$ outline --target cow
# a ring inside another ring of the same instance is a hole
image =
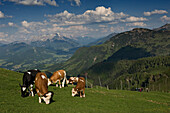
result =
[[[63,80],[62,85],[63,88],[66,80],[66,84],[68,84],[66,76],[66,72],[63,70],[59,70],[55,72],[54,72],[52,76],[48,79],[48,85],[55,83],[56,83],[56,87],[58,87],[57,81],[58,82],[59,80],[60,89],[61,87],[61,80]]]
[[[78,81],[78,77],[70,77],[68,81],[69,84],[70,82],[73,86],[73,83],[77,83]]]
[[[85,78],[83,77],[79,77],[78,82],[76,86],[77,87],[72,88],[72,95],[73,97],[79,93],[80,93],[80,97],[82,97],[80,98],[85,97]],[[81,92],[83,91],[83,96],[82,96]]]
[[[35,81],[35,77],[38,72],[42,72],[40,70],[36,69],[32,70],[28,70],[27,72],[24,72],[23,79],[23,85],[19,84],[21,88],[21,96],[23,97],[27,96],[25,95],[27,90],[27,88],[29,92],[29,96],[32,96],[30,95],[34,96],[33,89],[33,85]],[[29,88],[29,87],[31,87],[31,91]]]
[[[37,93],[39,97],[39,103],[41,103],[42,98],[46,104],[50,104],[50,100],[52,99],[53,93],[54,92],[49,92],[48,89],[48,79],[46,74],[42,72],[41,72],[37,73],[37,74],[35,78],[35,88]]]

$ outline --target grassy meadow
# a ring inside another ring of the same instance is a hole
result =
[[[84,98],[77,97],[73,97],[71,96],[71,92],[72,84],[67,87],[61,89],[54,86],[49,86],[49,91],[53,91],[54,92],[53,101],[51,104],[47,105],[45,103],[39,104],[38,101],[38,96],[32,97],[27,96],[29,97],[22,98],[21,95],[20,90],[19,83],[22,83],[22,78],[23,74],[3,69],[0,69],[0,112],[2,113],[6,112],[19,113],[35,113],[33,112],[42,113],[96,113],[170,113],[170,94],[168,93],[156,92],[140,92],[120,90],[108,90],[104,88],[98,88],[86,89],[85,94],[86,92],[86,97]]]

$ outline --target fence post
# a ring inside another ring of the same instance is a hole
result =
[[[107,86],[107,90],[109,90],[108,84]]]
[[[87,77],[88,73],[85,73],[86,81],[86,88],[88,88],[87,79]]]
[[[102,87],[100,79],[100,78],[99,76],[99,81],[100,87]]]
[[[121,91],[122,89],[122,80],[120,80],[121,86]]]

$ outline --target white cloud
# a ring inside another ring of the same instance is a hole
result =
[[[5,17],[4,12],[3,14],[0,10],[0,18],[4,18]]]
[[[55,0],[8,0],[6,1],[14,2],[19,4],[28,5],[45,5],[46,4],[54,6],[58,6],[58,5]]]
[[[76,3],[76,5],[80,6],[81,3],[80,0],[74,0]]]
[[[126,26],[137,26],[141,27],[148,26],[144,23],[142,22],[136,22],[132,23],[127,23]]]
[[[153,10],[155,11],[148,12],[144,12],[145,17],[146,16],[150,16],[154,14],[162,14],[169,13],[165,10]]]
[[[12,16],[5,15],[1,10],[0,12],[0,18],[12,18]]]
[[[164,21],[170,21],[170,17],[168,17],[165,15],[161,17],[161,20]]]
[[[127,23],[128,22],[141,21],[147,21],[147,19],[142,17],[136,17],[132,16],[127,18],[126,19]]]
[[[97,8],[94,10],[88,10],[86,11],[82,14],[76,15],[73,13],[69,13],[69,12],[65,10],[64,12],[53,15],[44,15],[49,18],[51,22],[54,22],[61,26],[62,25],[76,25],[85,24],[96,23],[109,22],[120,21],[118,20],[123,19],[129,15],[123,13],[123,12],[118,13],[114,13],[109,6],[109,8],[106,8],[102,6],[99,7],[95,7]]]
[[[0,38],[4,38],[8,36],[8,34],[3,33],[5,32],[0,32]]]
[[[10,22],[8,22],[9,27],[10,26],[14,26],[14,23]]]
[[[80,6],[81,2],[80,0],[67,0],[71,2],[71,6],[75,6],[76,5],[79,6]],[[74,5],[74,4],[75,4],[75,5]]]
[[[22,23],[22,26],[27,27],[29,27],[29,23],[28,22],[24,20],[25,21],[20,22]]]

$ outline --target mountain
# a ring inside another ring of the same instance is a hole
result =
[[[44,41],[37,41],[31,42],[31,45],[35,47],[42,47],[55,50],[69,51],[69,49],[75,48],[80,46],[81,45],[74,40],[63,36],[61,36],[58,34],[56,34],[52,39],[48,39]]]
[[[20,70],[31,69],[35,68],[44,69],[48,66],[52,64],[53,64],[65,61],[66,60],[70,57],[71,54],[69,52],[67,55],[62,53],[61,51],[55,51],[40,47],[34,47],[25,43],[21,42],[15,42],[1,46],[0,47],[1,54],[0,55],[0,67],[3,68],[7,68],[13,70]]]
[[[169,31],[170,29],[170,24],[166,24],[162,26],[162,27],[154,29],[152,30],[159,31]]]
[[[71,58],[61,65],[59,66],[55,66],[55,68],[51,68],[52,71],[62,68],[67,70],[68,73],[72,75],[77,75],[83,72],[95,64],[103,61],[108,59],[108,58],[112,56],[117,57],[117,60],[119,56],[120,57],[124,58],[123,50],[126,49],[130,49],[130,53],[128,53],[127,57],[131,57],[131,54],[136,55],[139,51],[143,52],[142,54],[138,54],[139,55],[134,58],[139,58],[153,56],[165,56],[170,55],[170,31],[168,30],[164,31],[160,30],[153,30],[142,28],[136,28],[132,30],[120,33],[114,36],[108,40],[104,43],[103,44],[89,47],[85,47],[79,48]],[[115,55],[113,54],[119,51],[119,55]],[[118,50],[122,49],[121,50],[121,51]]]
[[[89,37],[83,36],[81,37],[76,37],[74,40],[82,46],[84,46],[88,45],[88,44],[93,42],[97,40],[96,38]]]
[[[103,38],[97,39],[99,40],[93,41],[93,42],[88,44],[87,46],[91,46],[103,44],[104,42],[108,40],[112,37],[116,35],[118,33],[113,33]]]
[[[86,73],[88,73],[88,80],[90,80],[93,85],[100,85],[104,86],[108,85],[110,87],[108,88],[117,89],[121,89],[134,90],[137,88],[142,88],[140,87],[147,88],[147,87],[151,90],[164,91],[168,91],[167,87],[168,85],[169,87],[170,83],[165,82],[170,80],[170,73],[169,75],[170,69],[170,56],[157,56],[153,57],[149,57],[141,58],[134,60],[119,60],[116,62],[101,62],[94,65],[87,70],[86,69]],[[99,81],[99,77],[100,79],[100,84]],[[122,87],[121,85],[122,83]]]

